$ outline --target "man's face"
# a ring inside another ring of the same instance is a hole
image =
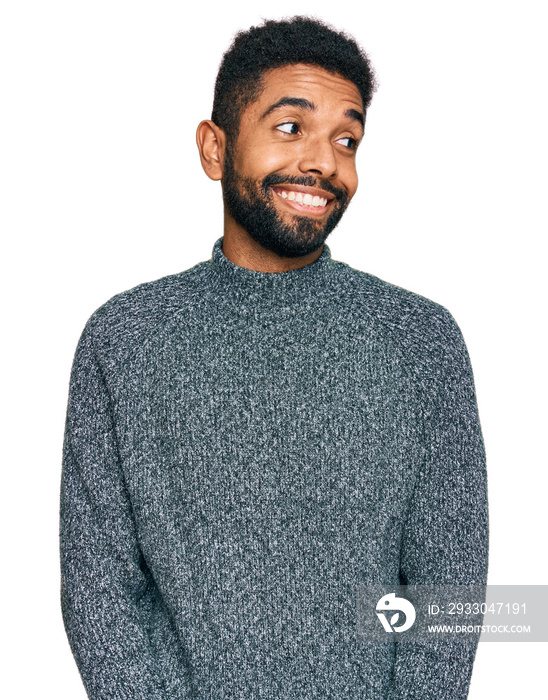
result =
[[[226,151],[222,182],[226,213],[254,239],[264,247],[284,257],[297,257],[312,253],[321,247],[342,216],[357,188],[356,148],[363,135],[364,110],[360,93],[352,82],[316,66],[297,64],[273,69],[265,74],[262,91],[259,97],[243,111],[236,146]]]

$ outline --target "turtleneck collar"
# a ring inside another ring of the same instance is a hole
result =
[[[214,243],[211,261],[211,267],[215,280],[220,286],[224,294],[240,299],[257,299],[288,302],[301,301],[308,295],[317,293],[328,288],[330,284],[330,276],[333,266],[329,247],[325,243],[321,254],[315,261],[301,268],[282,272],[265,272],[253,270],[237,265],[227,258],[222,250],[223,236]]]

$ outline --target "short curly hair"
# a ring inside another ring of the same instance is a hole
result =
[[[318,66],[330,72],[339,74],[356,85],[362,98],[364,110],[368,108],[377,85],[374,70],[367,55],[352,37],[336,30],[315,18],[297,16],[280,21],[267,20],[260,25],[238,33],[229,49],[225,52],[216,79],[212,114],[211,119],[225,132],[229,144],[234,144],[237,138],[241,114],[246,107],[258,97],[262,88],[262,79],[266,71],[282,66],[301,63]]]

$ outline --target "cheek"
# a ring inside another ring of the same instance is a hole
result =
[[[355,160],[353,160],[340,170],[341,179],[347,188],[349,199],[353,197],[356,192],[358,185],[358,177],[356,167]]]
[[[293,149],[280,144],[279,142],[274,143],[267,140],[260,142],[249,139],[238,143],[238,147],[235,159],[235,166],[239,172],[255,179],[263,179],[266,175],[280,171],[287,170],[291,165],[294,158]]]

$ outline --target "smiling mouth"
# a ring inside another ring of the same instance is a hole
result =
[[[335,198],[331,196],[321,196],[317,194],[278,187],[273,187],[275,193],[290,207],[298,211],[319,214],[323,214],[328,208],[330,202]]]

